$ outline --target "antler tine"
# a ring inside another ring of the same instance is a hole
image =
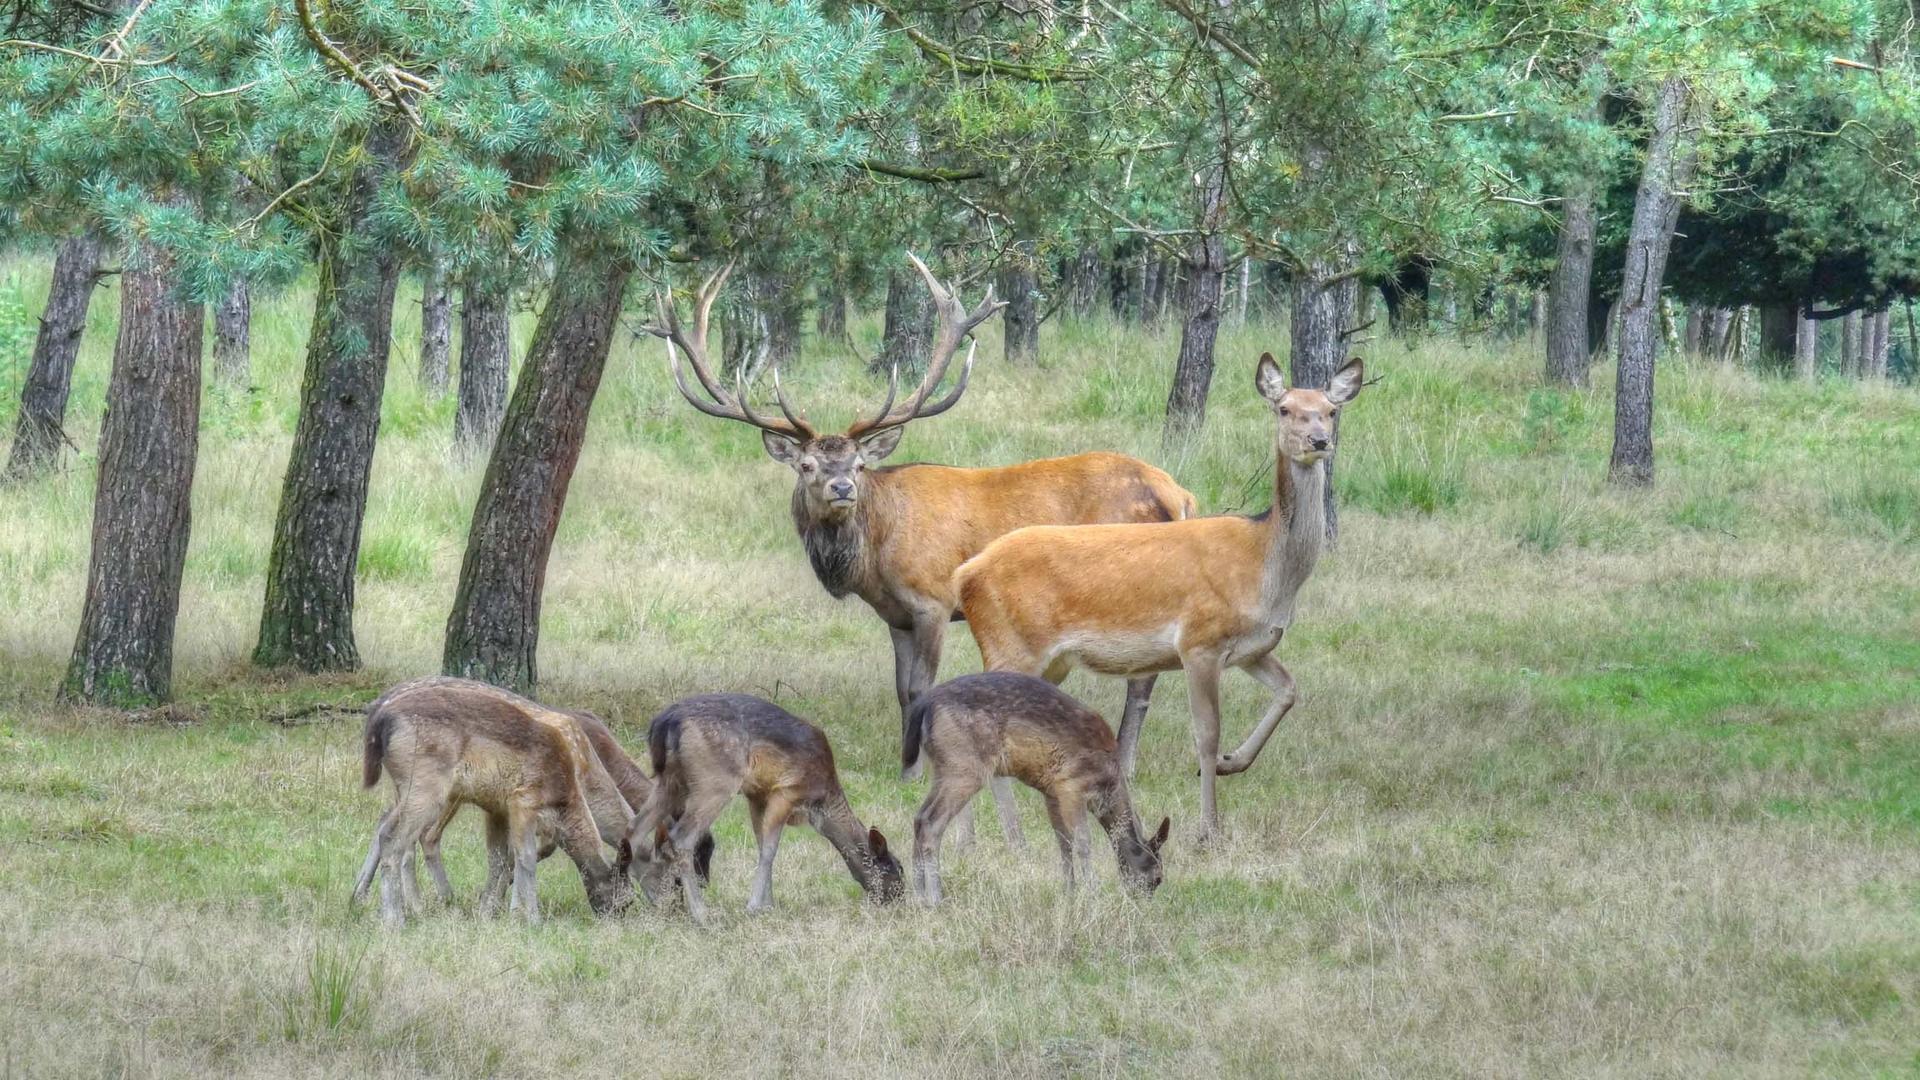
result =
[[[941,382],[959,345],[978,325],[1006,305],[995,301],[991,284],[981,304],[970,312],[956,299],[952,291],[939,282],[920,258],[910,251],[906,254],[929,289],[939,315],[940,330],[930,355],[926,373],[907,402],[899,408],[887,410],[866,426],[868,431],[897,426],[922,416],[935,415],[956,403],[965,385],[964,379],[929,412],[922,407]]]
[[[803,440],[811,437],[810,432],[788,423],[763,417],[756,413],[748,403],[743,381],[744,369],[736,369],[734,397],[735,403],[741,414],[741,419],[763,430]]]
[[[645,328],[665,341],[672,377],[679,392],[698,411],[714,417],[745,422],[772,433],[803,440],[812,438],[814,433],[810,426],[790,409],[781,391],[782,409],[787,415],[786,421],[772,420],[755,413],[748,403],[737,371],[734,392],[729,393],[721,382],[713,376],[706,359],[706,346],[711,309],[734,265],[731,261],[702,283],[696,298],[694,334],[688,335],[680,322],[670,293],[662,293],[655,298],[662,323]],[[710,400],[704,399],[688,385],[679,355],[682,350],[687,354],[687,362]]]
[[[780,376],[779,366],[777,362],[770,366],[778,405],[786,419],[795,429],[804,433],[810,438],[817,433],[801,411],[792,405],[785,391]]]
[[[883,404],[870,419],[857,421],[848,431],[848,437],[857,438],[874,430],[886,420],[896,399],[898,387],[899,367],[897,362],[890,366],[889,386],[886,398]]]
[[[969,349],[964,361],[962,373],[950,391],[939,400],[932,404],[917,408],[912,418],[925,418],[939,415],[955,405],[966,389],[972,368],[978,341],[974,340],[969,342]]]

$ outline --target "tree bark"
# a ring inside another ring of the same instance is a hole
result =
[[[337,228],[321,233],[314,315],[308,342],[299,416],[281,493],[254,664],[264,667],[293,667],[310,672],[356,670],[360,665],[353,629],[356,568],[390,350],[392,317],[400,268],[395,246],[379,234],[374,222],[375,198],[384,181],[397,145],[392,134],[375,134],[374,162],[356,171],[349,182]]]
[[[491,457],[474,514],[454,606],[448,622],[443,660],[444,673],[480,679],[529,694],[538,682],[536,657],[543,587],[550,550],[585,437],[589,413],[606,362],[630,270],[622,257],[577,241],[563,243],[550,296],[541,316]]]
[[[1818,373],[1818,323],[1805,315],[1803,310],[1796,319],[1795,332],[1794,368],[1796,377],[1808,381],[1814,380]],[[1806,306],[1811,307],[1811,302]]]
[[[818,299],[819,306],[816,318],[816,334],[823,341],[838,342],[845,338],[847,330],[848,303],[846,291],[838,286],[822,287]]]
[[[1614,483],[1631,486],[1648,486],[1655,480],[1652,435],[1654,365],[1659,345],[1658,309],[1664,272],[1685,190],[1697,159],[1691,136],[1684,130],[1692,112],[1693,90],[1687,79],[1672,75],[1660,87],[1634,211],[1622,281],[1614,441],[1608,477]]]
[[[507,403],[511,349],[509,291],[503,287],[468,283],[463,290],[457,408],[455,420],[455,444],[463,454],[472,455],[486,454],[499,430]]]
[[[1590,337],[1590,305],[1596,219],[1592,193],[1584,188],[1570,193],[1564,201],[1556,262],[1549,283],[1548,325],[1546,335],[1546,378],[1549,383],[1572,387],[1586,386],[1594,349]]]
[[[1724,308],[1711,309],[1706,332],[1704,347],[1708,355],[1723,362],[1731,359],[1729,348],[1729,340],[1733,322],[1733,310]]]
[[[1022,253],[1016,253],[1010,263],[1001,270],[1000,289],[1007,306],[1002,310],[1003,355],[1009,365],[1031,365],[1038,360],[1040,338],[1039,281],[1033,266]]]
[[[104,237],[92,229],[68,237],[58,248],[48,295],[21,394],[21,402],[5,476],[20,479],[43,472],[58,461],[65,438],[63,428],[73,371],[106,244]]]
[[[903,377],[912,374],[916,379],[923,369],[931,348],[934,329],[934,314],[931,297],[916,274],[910,270],[894,270],[889,274],[886,298],[883,343],[873,362],[876,374],[884,374],[896,364]]]
[[[1884,380],[1888,376],[1892,314],[1890,308],[1884,308],[1872,314],[1869,323],[1870,328],[1865,377]]]
[[[1218,163],[1203,172],[1200,185],[1200,236],[1195,239],[1188,256],[1189,286],[1186,291],[1186,309],[1174,376],[1167,403],[1162,442],[1173,447],[1204,425],[1206,404],[1215,365],[1215,344],[1221,317],[1221,301],[1227,265],[1225,239],[1220,230],[1225,198],[1225,172]]]
[[[1703,354],[1706,338],[1706,325],[1710,315],[1709,309],[1696,305],[1688,305],[1683,334],[1682,349],[1688,357],[1698,357]]]
[[[213,356],[216,380],[222,385],[237,388],[248,387],[251,377],[250,328],[251,318],[250,285],[243,279],[235,279],[216,305],[213,319],[214,329]]]
[[[421,328],[417,378],[420,387],[428,394],[437,397],[446,392],[449,382],[452,334],[451,319],[451,291],[443,263],[437,259],[430,262],[425,274],[421,299]]]
[[[120,319],[101,435],[88,582],[78,634],[61,697],[81,703],[128,707],[164,701],[171,697],[172,647],[191,520],[191,489],[196,459],[204,312],[201,306],[183,301],[176,293],[173,257],[144,241],[131,253],[122,275]]]
[[[1791,369],[1797,346],[1799,315],[1797,306],[1777,306],[1760,309],[1760,338],[1759,342],[1760,366],[1776,372],[1783,372]]]
[[[1065,261],[1062,285],[1066,307],[1076,319],[1089,318],[1098,307],[1101,281],[1104,275],[1098,248],[1086,244]]]
[[[1861,311],[1856,310],[1841,318],[1839,369],[1843,376],[1857,378],[1862,375],[1862,356],[1863,320]]]

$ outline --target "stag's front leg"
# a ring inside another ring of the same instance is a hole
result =
[[[913,629],[902,629],[890,626],[889,630],[893,649],[896,685],[896,693],[901,715],[903,746],[905,741],[910,708],[914,695],[914,676],[916,661],[916,641]],[[902,780],[917,780],[922,770],[923,752],[919,761],[903,766]]]

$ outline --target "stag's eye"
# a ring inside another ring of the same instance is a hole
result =
[[[1283,406],[1278,409],[1279,415],[1285,417],[1291,415],[1289,409]]]
[[[811,460],[803,460],[800,464],[800,470],[804,473],[813,473],[817,467],[815,463]]]

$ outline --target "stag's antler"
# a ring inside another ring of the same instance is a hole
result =
[[[908,251],[907,256],[926,283],[939,316],[939,329],[924,377],[914,393],[896,409],[898,370],[897,363],[891,372],[887,399],[872,419],[857,421],[846,434],[856,438],[903,425],[913,420],[937,415],[951,408],[965,391],[970,374],[977,342],[971,343],[960,377],[948,393],[930,404],[926,401],[943,379],[954,353],[974,329],[1005,306],[1005,302],[996,302],[991,284],[980,305],[969,312],[951,290],[943,286],[916,255]]]
[[[660,322],[644,329],[665,341],[673,380],[680,393],[694,408],[710,416],[744,422],[768,432],[805,442],[815,438],[817,433],[801,413],[792,406],[780,384],[777,367],[774,372],[776,396],[785,421],[761,417],[748,405],[739,372],[731,393],[712,373],[708,363],[707,340],[712,306],[736,264],[731,261],[704,281],[696,296],[694,326],[690,335],[680,323],[671,294],[663,291],[657,298]],[[693,392],[686,380],[678,355],[683,350],[707,398]]]

